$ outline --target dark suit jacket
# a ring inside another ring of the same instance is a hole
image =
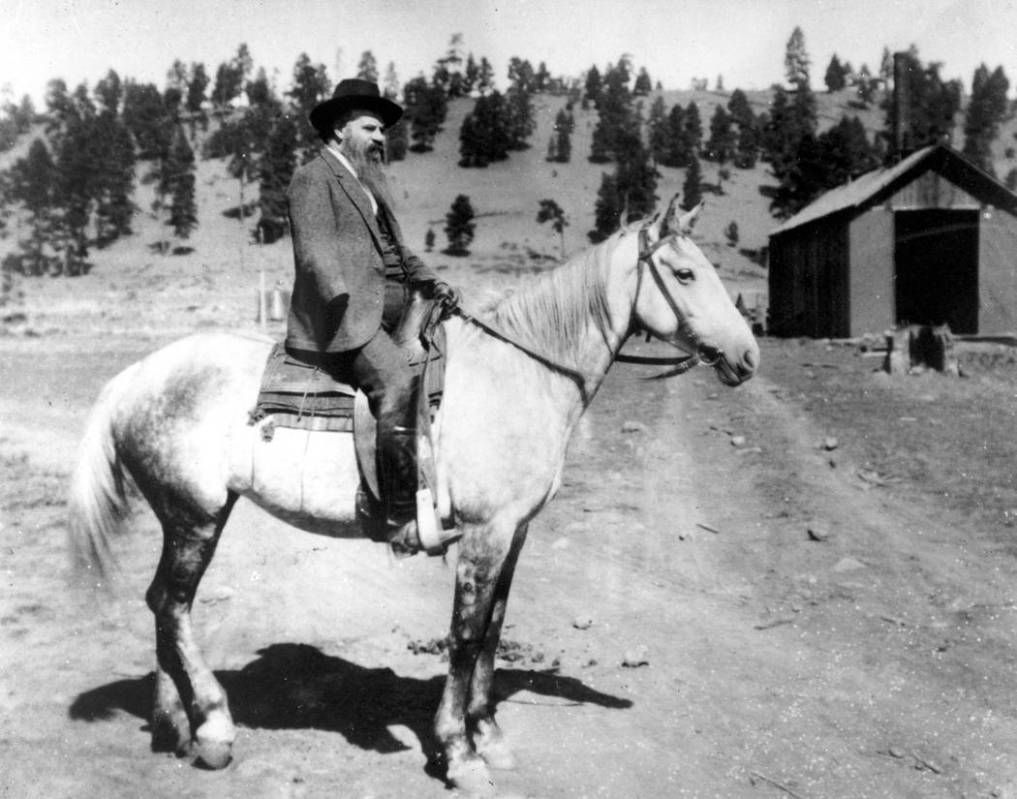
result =
[[[288,189],[289,213],[294,252],[295,277],[285,343],[288,348],[334,353],[355,349],[366,343],[380,328],[384,300],[385,274],[382,256],[383,239],[369,198],[355,177],[326,147],[320,155],[296,170]],[[387,212],[391,231],[403,256],[408,282],[425,283],[436,281],[436,275],[406,247],[394,216]],[[348,294],[348,304],[339,298]]]

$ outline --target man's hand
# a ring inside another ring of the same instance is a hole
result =
[[[457,307],[461,301],[461,297],[458,291],[448,283],[440,280],[436,280],[433,285],[431,293],[434,300],[447,307]]]

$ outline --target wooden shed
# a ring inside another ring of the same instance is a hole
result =
[[[947,146],[941,144],[916,151],[893,167],[878,169],[827,193],[774,230],[769,240],[769,333],[780,336],[851,337],[908,324],[948,324],[953,332],[989,335],[1017,333],[1017,195]]]

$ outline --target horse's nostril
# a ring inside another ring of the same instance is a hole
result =
[[[757,369],[759,360],[758,357],[758,353],[753,350],[747,350],[743,357],[743,364],[749,371],[753,372]]]

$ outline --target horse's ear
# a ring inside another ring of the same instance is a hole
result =
[[[702,200],[691,210],[684,212],[679,203],[679,195],[676,194],[672,199],[661,224],[661,235],[676,234],[684,236],[690,234],[697,218],[705,204]]]

